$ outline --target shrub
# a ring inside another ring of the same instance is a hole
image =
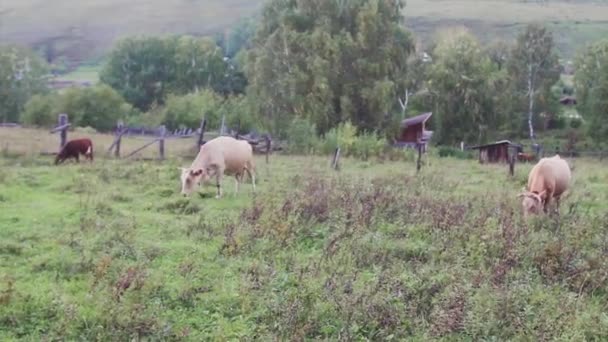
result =
[[[221,106],[218,117],[221,121],[221,116],[225,114],[225,123],[229,128],[237,130],[238,133],[245,134],[255,128],[259,128],[256,122],[256,118],[251,113],[247,97],[241,95],[228,97]]]
[[[58,99],[57,95],[54,94],[50,95],[34,95],[26,104],[24,110],[21,114],[21,123],[28,125],[42,127],[48,127],[53,125],[57,120],[57,111]]]
[[[341,124],[327,132],[322,140],[319,145],[319,150],[326,154],[333,153],[336,148],[340,147],[343,154],[348,155],[350,152],[352,146],[357,138],[356,135],[356,127],[349,122]]]
[[[219,127],[221,118],[218,114],[221,107],[221,100],[218,95],[211,91],[206,90],[198,93],[193,93],[182,96],[169,96],[162,115],[164,124],[171,130],[178,128],[194,128],[199,126],[203,116],[207,119],[207,127]]]
[[[317,141],[316,129],[315,125],[306,119],[300,118],[295,118],[291,123],[288,129],[289,144],[288,149],[290,153],[308,153],[315,148]]]
[[[353,143],[351,149],[351,155],[364,160],[368,160],[369,157],[374,155],[378,156],[381,152],[386,144],[384,140],[379,137],[376,133],[367,133],[367,132],[358,136]]]
[[[574,118],[570,120],[569,124],[571,128],[576,129],[580,128],[582,126],[582,122],[581,120],[577,118]]]
[[[108,131],[112,129],[118,120],[132,116],[137,113],[130,105],[126,104],[123,98],[114,90],[105,84],[88,88],[72,88],[68,90],[60,96],[59,106],[59,111],[70,114],[70,121],[81,127],[89,126],[94,128],[99,131]]]
[[[472,153],[469,151],[463,151],[457,148],[452,147],[448,146],[440,146],[438,149],[438,155],[443,158],[446,157],[452,157],[460,159],[472,159],[473,157]]]

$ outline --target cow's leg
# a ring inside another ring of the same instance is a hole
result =
[[[243,179],[243,175],[242,173],[239,173],[235,174],[235,197],[238,194],[239,190],[239,184],[242,180]]]
[[[255,176],[253,171],[249,167],[245,169],[245,170],[249,176],[251,180],[252,184],[253,192],[255,192],[256,185],[255,184]]]
[[[75,159],[78,164],[79,162],[79,155],[77,152],[74,156]]]
[[[546,197],[543,209],[544,209],[544,213],[547,214],[549,210],[549,207],[551,203],[551,201],[553,197],[553,193],[552,191],[546,193]]]
[[[222,197],[222,193],[221,184],[223,173],[223,169],[220,173],[220,170],[218,169],[215,171],[217,172],[216,177],[216,181],[217,193],[216,198],[218,199]]]

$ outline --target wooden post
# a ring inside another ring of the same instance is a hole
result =
[[[416,167],[417,173],[419,172],[421,168],[421,163],[422,149],[422,145],[423,144],[419,143],[417,144],[418,154],[418,155]]]
[[[271,140],[270,135],[266,135],[265,139],[266,141],[266,157],[265,155],[266,164],[269,164],[269,155],[271,151]]]
[[[159,154],[160,160],[164,160],[165,158],[165,141],[166,129],[165,125],[161,125],[159,131],[160,131],[159,144]]]
[[[58,126],[63,127],[60,132],[60,150],[66,144],[67,138],[67,133],[68,125],[67,127],[68,121],[68,115],[64,113],[58,115]]]
[[[117,132],[116,143],[115,148],[114,155],[116,158],[120,158],[120,153],[121,137],[123,133],[123,127],[124,125],[122,121],[119,121],[117,125]]]
[[[206,118],[205,118],[201,121],[200,130],[200,131],[197,144],[197,150],[203,143],[203,139],[204,133],[206,126]]]
[[[515,163],[516,159],[515,154],[512,154],[509,159],[509,174],[512,178],[514,175]]]
[[[335,151],[334,156],[332,162],[332,168],[335,170],[339,170],[340,167],[339,166],[340,148],[341,147],[337,147]]]

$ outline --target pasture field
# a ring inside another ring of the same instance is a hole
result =
[[[274,155],[268,165],[258,157],[258,189],[254,196],[250,184],[243,184],[240,195],[233,195],[234,179],[225,178],[225,197],[216,201],[211,184],[190,199],[179,196],[179,166],[188,165],[192,158],[156,162],[115,160],[98,157],[94,163],[68,164],[54,168],[49,157],[3,155],[0,159],[0,340],[253,340],[497,340],[604,340],[608,334],[608,174],[606,162],[576,159],[572,192],[563,200],[560,217],[522,221],[516,196],[525,184],[530,165],[518,164],[515,177],[509,178],[505,166],[481,166],[476,161],[436,157],[431,151],[420,174],[416,175],[414,161],[360,161],[344,158],[340,173],[329,169],[329,158]]]

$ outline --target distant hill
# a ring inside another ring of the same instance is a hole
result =
[[[54,0],[5,0],[0,3],[0,41],[27,44],[50,56],[60,56],[74,65],[103,55],[117,38],[130,35],[183,33],[205,35],[221,32],[243,18],[258,13],[264,0]],[[533,21],[543,22],[554,31],[558,47],[563,58],[571,58],[578,49],[588,42],[608,36],[608,1],[569,0],[408,0],[405,12],[407,26],[415,32],[423,45],[430,40],[437,29],[458,26],[468,27],[484,41],[505,38],[513,38],[517,31],[527,23]]]

